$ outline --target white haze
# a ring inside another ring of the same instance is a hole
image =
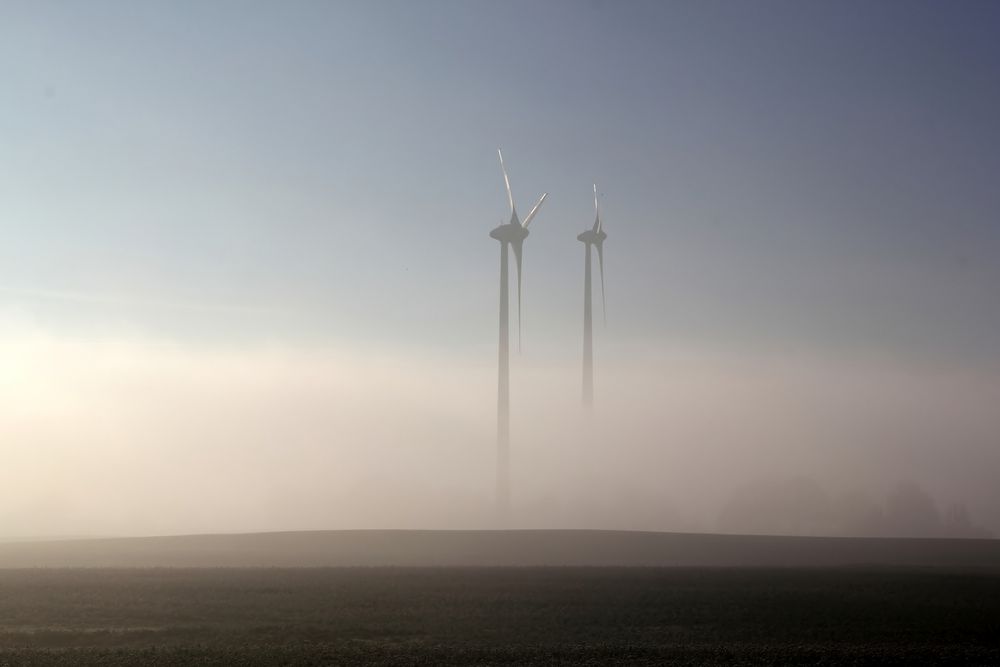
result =
[[[0,537],[60,535],[117,535],[346,528],[493,528],[496,368],[493,348],[445,354],[389,347],[282,342],[202,343],[131,334],[78,337],[55,334],[17,319],[0,328],[0,436],[6,456],[0,475]],[[600,350],[596,415],[583,419],[579,406],[579,365],[574,359],[546,366],[530,355],[514,358],[512,420],[513,526],[710,531],[719,529],[719,512],[747,484],[808,477],[837,497],[881,498],[902,479],[918,483],[943,507],[962,502],[978,525],[1000,531],[1000,496],[992,474],[999,468],[994,435],[1000,431],[998,370],[888,364],[883,361],[739,352],[689,346]]]

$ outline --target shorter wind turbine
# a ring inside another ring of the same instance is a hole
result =
[[[589,410],[593,407],[593,353],[591,267],[592,246],[597,249],[600,270],[602,298],[602,311],[606,324],[606,305],[604,287],[603,260],[603,243],[607,236],[603,230],[598,201],[597,187],[594,183],[595,221],[592,228],[578,235],[577,239],[585,244],[584,318],[583,382],[582,393],[583,406]]]
[[[520,325],[522,248],[524,239],[529,235],[528,227],[547,197],[547,193],[543,194],[522,223],[516,211],[509,180],[500,150],[498,149],[510,210],[509,223],[499,225],[490,232],[490,236],[501,243],[500,265],[499,346],[497,453],[497,505],[502,518],[506,518],[509,508],[510,491],[509,485],[509,327],[508,306],[509,298],[508,275],[508,247],[513,248],[517,272],[518,320]]]

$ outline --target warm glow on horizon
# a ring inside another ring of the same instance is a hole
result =
[[[66,338],[33,326],[7,325],[0,339],[0,363],[8,371],[0,388],[5,415],[0,430],[8,456],[0,498],[6,510],[2,536],[85,534],[146,534],[337,528],[478,527],[491,524],[495,369],[487,362],[425,358],[404,349],[304,344],[256,343],[220,346],[133,335]],[[723,350],[673,348],[605,356],[599,387],[599,411],[590,425],[580,425],[575,365],[515,362],[514,526],[714,530],[728,501],[748,484],[807,477],[835,496],[882,497],[901,481],[919,479],[944,508],[958,502],[978,509],[973,518],[993,529],[988,502],[990,485],[981,463],[989,454],[998,386],[995,371],[948,373],[936,368],[877,367],[861,360],[733,356]],[[960,429],[966,436],[943,451],[938,443]]]

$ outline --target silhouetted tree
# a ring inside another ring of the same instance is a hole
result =
[[[758,534],[864,536],[881,537],[941,537],[986,538],[990,534],[974,524],[965,506],[961,504],[951,505],[943,515],[929,493],[913,481],[905,481],[896,485],[881,504],[863,494],[845,494],[832,500],[816,481],[805,477],[795,477],[747,485],[733,494],[719,515],[718,528],[724,532]]]
[[[969,514],[964,504],[958,503],[950,506],[944,514],[943,525],[945,536],[956,538],[986,538],[990,537],[989,532],[973,523]]]
[[[898,484],[888,496],[886,502],[883,533],[889,536],[910,537],[934,537],[943,535],[943,523],[939,511],[930,495],[914,482],[906,481]]]

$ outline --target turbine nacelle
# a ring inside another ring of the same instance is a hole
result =
[[[577,239],[583,243],[599,245],[607,238],[607,234],[603,230],[599,231],[595,231],[590,229],[577,236]]]
[[[499,225],[490,232],[491,237],[503,243],[518,243],[523,241],[529,234],[529,230],[524,227],[520,224],[514,224],[508,223]]]

